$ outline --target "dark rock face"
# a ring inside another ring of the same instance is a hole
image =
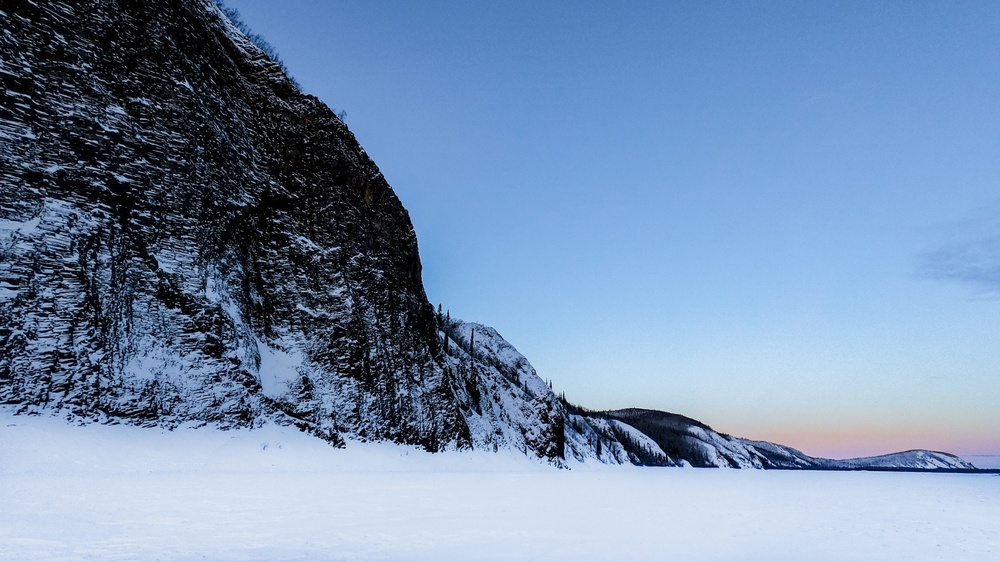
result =
[[[463,399],[469,386],[449,370],[438,320],[423,291],[416,237],[404,207],[345,125],[319,99],[300,93],[279,68],[232,26],[209,0],[89,0],[30,2],[3,3],[0,72],[3,100],[0,110],[0,401],[22,412],[52,410],[87,419],[171,425],[192,420],[241,426],[272,418],[289,421],[336,442],[340,435],[420,444],[431,450],[489,441],[471,434]],[[561,408],[550,396],[516,423],[544,425],[541,435],[555,435]],[[557,456],[551,442],[523,440],[513,445],[544,457]],[[493,432],[500,418],[478,422],[479,432]]]

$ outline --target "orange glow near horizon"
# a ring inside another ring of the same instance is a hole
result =
[[[770,441],[795,448],[810,456],[838,459],[881,455],[915,449],[933,450],[959,455],[975,455],[1000,454],[1000,432],[979,432],[956,437],[952,431],[940,430],[929,430],[925,428],[886,428],[876,432],[869,428],[850,427],[836,428],[799,427],[795,428],[771,428],[758,435],[745,437]]]

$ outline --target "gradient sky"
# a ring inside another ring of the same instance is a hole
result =
[[[455,2],[227,0],[251,27],[271,41],[303,88],[339,111],[408,209],[417,231],[428,297],[458,317],[493,325],[571,400],[591,408],[650,407],[690,415],[726,433],[789,444],[811,454],[842,457],[924,447],[971,455],[1000,451],[1000,2]]]

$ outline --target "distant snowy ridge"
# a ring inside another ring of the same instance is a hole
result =
[[[876,456],[841,460],[815,459],[822,463],[825,468],[840,469],[861,469],[872,468],[933,470],[938,469],[951,469],[974,470],[979,468],[955,455],[947,453],[927,450],[911,450],[907,451]]]
[[[793,448],[769,442],[744,439],[718,433],[705,424],[686,417],[661,411],[642,409],[625,409],[612,411],[591,413],[588,418],[604,418],[630,424],[647,435],[666,454],[667,460],[663,462],[643,462],[637,464],[670,465],[686,464],[702,467],[776,469],[812,469],[835,470],[874,469],[953,470],[976,470],[974,465],[948,453],[923,450],[914,450],[872,457],[839,460],[811,457]]]

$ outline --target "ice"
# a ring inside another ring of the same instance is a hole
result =
[[[271,426],[253,430],[221,431],[209,428],[166,430],[120,426],[71,426],[56,418],[14,416],[0,410],[0,556],[7,560],[509,560],[994,560],[1000,558],[1000,477],[992,475],[645,468],[571,464],[571,470],[560,470],[514,453],[454,452],[434,455],[403,446],[349,442],[346,449],[335,449],[292,428]]]

